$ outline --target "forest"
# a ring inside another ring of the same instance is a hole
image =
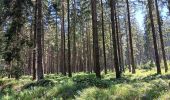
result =
[[[0,0],[0,100],[170,100],[170,17],[170,0]]]

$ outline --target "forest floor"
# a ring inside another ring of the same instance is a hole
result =
[[[95,78],[95,74],[82,73],[78,73],[74,74],[72,78],[71,78],[65,76],[52,74],[50,75],[45,75],[45,80],[39,81],[40,82],[31,81],[31,76],[24,76],[19,80],[10,79],[4,78],[0,78],[0,100],[68,100],[72,99],[81,100],[151,100],[155,99],[164,100],[170,100],[170,70],[168,73],[160,75],[155,74],[156,70],[137,70],[137,73],[133,75],[131,73],[127,72],[124,73],[121,79],[115,79],[115,75],[114,74],[110,72],[106,75],[105,76],[102,72],[102,79],[100,80]]]

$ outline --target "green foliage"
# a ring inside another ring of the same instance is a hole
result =
[[[95,78],[95,75],[91,74],[93,75],[78,75],[74,77],[73,78],[73,82],[74,80],[75,84],[80,85],[80,89],[82,86],[82,88],[91,86],[95,86],[99,88],[108,88],[110,86],[110,82],[106,80],[101,80],[97,78]]]
[[[15,77],[15,79],[19,80],[18,79],[23,75],[23,68],[19,66],[12,66],[10,74]]]
[[[69,100],[73,99],[80,100],[124,100],[141,99],[145,100],[162,99],[169,98],[168,94],[170,90],[170,83],[169,78],[170,74],[169,72],[165,74],[161,75],[157,75],[154,70],[137,70],[135,75],[128,72],[125,72],[125,73],[121,79],[114,79],[114,74],[109,72],[107,75],[101,76],[103,77],[101,80],[96,78],[95,74],[79,73],[73,74],[73,77],[71,78],[65,76],[53,74],[45,76],[45,80],[42,80],[38,82],[32,82],[30,78],[30,76],[27,76],[21,77],[21,80],[17,80],[4,78],[0,80],[0,86],[2,86],[2,88],[0,92],[0,99],[5,100],[13,100],[14,98],[20,100],[30,100],[34,99],[39,100],[45,99],[46,100]]]
[[[169,100],[170,98],[170,94],[169,96],[170,92],[170,91],[166,91],[168,92],[162,93],[162,95],[157,99],[161,100],[159,99],[165,100]]]
[[[79,96],[76,97],[77,100],[111,100],[111,98],[108,90],[96,88],[97,87],[92,87],[85,89],[81,92],[80,91]]]
[[[148,61],[148,62],[142,65],[141,68],[144,69],[150,70],[155,67],[155,65],[153,61]]]
[[[54,82],[50,80],[39,80],[41,81],[29,83],[23,86],[22,89],[31,89],[35,87],[41,86],[42,87],[49,87],[54,85]]]
[[[124,100],[128,100],[135,99],[139,98],[139,93],[137,87],[135,90],[134,87],[132,85],[122,84],[117,84],[119,85],[112,86],[110,90],[111,96],[112,94],[112,98],[117,99]]]
[[[150,99],[154,98],[158,98],[160,95],[160,94],[165,92],[169,90],[170,87],[169,86],[168,82],[165,81],[161,79],[157,79],[159,80],[155,80],[151,82],[152,86],[151,84],[149,91],[146,92],[145,98]]]
[[[5,95],[7,94],[11,94],[15,91],[12,91],[13,84],[6,84],[8,85],[4,85],[1,90],[1,93]]]
[[[0,68],[0,78],[2,78],[6,76],[7,76],[7,71],[6,73],[5,69]]]

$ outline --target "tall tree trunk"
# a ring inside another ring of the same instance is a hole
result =
[[[97,23],[97,19],[96,6],[97,3],[96,0],[91,0],[91,4],[92,14],[92,19],[93,33],[93,55],[94,65],[96,76],[97,78],[101,78],[100,71],[99,56],[99,52],[98,37]]]
[[[71,60],[71,56],[70,43],[70,7],[69,9],[70,5],[69,0],[67,0],[67,6],[68,14],[67,12],[68,16],[68,73],[69,75],[67,76],[72,77],[71,68],[71,62],[70,64]]]
[[[37,79],[38,81],[44,78],[43,72],[42,59],[42,1],[41,0],[37,0],[37,9],[38,13],[37,20],[37,26],[38,24],[37,29],[37,42],[36,40],[37,46]]]
[[[125,71],[124,65],[124,61],[123,50],[123,45],[122,47],[123,41],[122,40],[123,34],[121,34],[121,29],[119,16],[118,16],[117,21],[118,26],[119,40],[120,54],[120,59],[119,57],[121,64],[120,62],[121,71]],[[118,15],[120,15],[119,14],[117,11]],[[118,4],[118,6],[119,6],[119,5]]]
[[[119,67],[120,72],[122,72],[121,59],[120,48],[119,35],[119,31],[118,22],[118,18],[117,14],[116,3],[114,7],[115,11],[115,21],[116,27],[115,25],[116,29],[116,34],[117,40],[116,38],[118,49],[117,48],[118,56],[118,61],[119,65],[120,69]]]
[[[103,48],[103,52],[104,66],[105,74],[107,74],[106,60],[106,56],[105,43],[105,39],[104,26],[104,21],[103,8],[103,4],[102,0],[101,1],[101,9],[102,23],[102,36]]]
[[[37,0],[35,1],[34,14],[34,37],[33,50],[33,70],[32,68],[33,74],[33,80],[37,79],[36,78],[36,56],[37,58],[36,51],[36,44],[37,30]]]
[[[76,70],[77,56],[77,51],[76,46],[77,48],[76,43],[76,21],[77,23],[76,18],[77,18],[76,15],[77,17],[76,12],[76,1],[74,0],[73,9],[73,14],[74,12],[73,16],[74,14],[73,19],[73,54],[72,59],[75,59],[73,60],[72,61],[72,70],[73,68],[75,72]]]
[[[33,47],[31,46],[29,46],[28,57],[28,74],[31,75],[32,63],[33,59],[32,61],[33,55],[32,56],[33,51],[32,53]],[[30,40],[28,41],[32,42],[33,38],[33,20],[32,20],[30,28]]]
[[[116,78],[120,78],[121,76],[120,70],[119,69],[118,56],[117,49],[118,49],[117,45],[116,36],[115,25],[115,21],[114,17],[115,11],[114,7],[115,5],[115,0],[110,0],[111,14],[112,28],[112,39],[113,43],[114,55],[114,59],[115,67],[114,65],[116,73]]]
[[[41,38],[42,44],[42,60],[43,72],[44,74],[44,70],[46,66],[45,65],[45,45],[44,40],[45,42],[45,36],[44,27],[43,23],[42,24],[41,29],[42,27],[41,31],[42,29],[42,40]],[[43,19],[43,15],[42,17],[42,23],[43,21],[44,23]]]
[[[127,50],[126,48],[127,53],[126,54],[128,55],[126,55],[128,70],[129,68],[129,72],[131,72],[131,66],[130,61],[131,63],[130,56],[129,43],[129,39],[127,27],[125,28],[126,36],[127,39],[126,40],[127,46]],[[127,26],[127,22],[125,18],[125,26]]]
[[[162,53],[164,63],[165,71],[166,73],[168,71],[168,67],[167,63],[165,50],[163,37],[162,30],[162,24],[160,18],[160,14],[158,6],[158,0],[155,0],[156,10],[157,16],[157,20],[159,31],[160,40]]]
[[[127,5],[128,19],[128,23],[129,33],[129,37],[130,49],[131,57],[132,71],[133,74],[137,72],[135,70],[136,68],[134,59],[133,46],[132,35],[131,26],[130,13],[129,6],[129,2],[130,1],[126,0]]]
[[[124,61],[124,56],[123,53],[124,55],[123,50],[123,46],[122,37],[124,36],[120,36],[120,50],[121,62],[122,71],[125,72]]]
[[[58,74],[59,66],[59,51],[58,47],[59,49],[58,40],[58,22],[57,21],[58,17],[57,19],[58,15],[58,9],[56,7],[56,31],[55,42],[56,54],[55,61],[56,59],[55,63],[56,61],[55,66],[56,64],[56,70]]]
[[[109,55],[110,61],[109,61],[110,63],[111,61],[109,70],[112,69],[110,70],[114,71],[114,62],[112,65],[113,59],[114,61],[113,56],[113,51],[112,38],[111,25],[109,22],[109,38],[110,42]]]
[[[157,43],[156,38],[156,34],[155,29],[154,22],[153,18],[152,9],[153,0],[148,0],[149,14],[150,19],[151,23],[152,34],[153,38],[154,49],[155,53],[155,57],[157,69],[157,74],[161,74],[160,60],[159,57]]]
[[[91,65],[92,67],[91,63],[92,65],[91,60],[92,60],[91,57],[91,50],[90,37],[89,24],[87,24],[86,29],[87,43],[87,62],[88,72],[91,72]]]
[[[62,16],[61,29],[61,54],[60,63],[61,71],[63,75],[66,75],[66,68],[65,55],[65,26],[64,28],[65,24],[64,26],[65,20],[64,22],[65,15],[64,17],[65,10],[65,6],[64,5],[65,1],[63,0],[62,1]]]

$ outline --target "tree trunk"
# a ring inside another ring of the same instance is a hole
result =
[[[152,34],[153,38],[154,49],[155,53],[155,57],[157,69],[157,74],[161,74],[160,61],[158,51],[157,43],[156,39],[156,35],[154,23],[152,11],[152,6],[153,2],[152,4],[153,0],[148,0],[149,14],[150,19],[151,23]]]
[[[99,56],[99,52],[98,39],[98,35],[97,24],[97,20],[96,5],[97,4],[96,0],[91,0],[91,4],[92,14],[92,20],[93,34],[93,55],[94,65],[96,76],[97,78],[101,78],[100,71]]]
[[[32,46],[29,46],[28,55],[28,74],[31,75],[32,63],[33,60],[31,59],[33,58],[32,51],[33,50]],[[32,19],[30,30],[30,38],[29,36],[30,40],[28,41],[32,42],[33,38],[33,21]]]
[[[71,56],[70,43],[70,7],[69,9],[70,5],[69,0],[67,0],[67,6],[68,14],[67,12],[68,16],[68,73],[69,75],[67,76],[72,77],[71,68],[71,62],[70,64],[71,60]]]
[[[65,10],[65,6],[64,5],[65,1],[63,0],[62,1],[62,17],[61,22],[62,20],[61,25],[61,53],[60,58],[61,56],[60,61],[60,63],[61,71],[63,75],[66,75],[66,71],[65,60],[65,29],[64,25],[65,27],[64,22],[65,24],[64,19],[65,15],[64,17]]]
[[[116,3],[114,7],[115,11],[115,22],[116,26],[115,24],[116,29],[115,27],[116,31],[116,38],[118,49],[117,47],[118,59],[120,74],[122,71],[121,61],[120,48],[119,35],[119,31],[118,22],[118,18],[117,14]]]
[[[33,70],[32,68],[33,74],[33,80],[37,79],[36,78],[36,59],[37,55],[36,54],[36,44],[37,30],[37,0],[35,2],[34,15],[34,37],[33,50]]]
[[[126,29],[125,27],[126,36],[127,40],[126,38],[127,47],[126,51],[127,51],[126,55],[128,70],[129,68],[129,72],[131,72],[131,66],[130,61],[131,63],[130,56],[129,43],[129,39],[127,27],[127,22],[125,18],[125,23]]]
[[[101,9],[102,23],[102,36],[103,48],[103,52],[104,66],[105,74],[107,74],[106,60],[106,56],[105,43],[105,39],[104,26],[104,21],[103,8],[103,4],[102,0],[101,1]]]
[[[56,64],[55,62],[56,68],[56,70],[58,74],[59,66],[59,48],[58,50],[59,46],[58,43],[59,45],[58,41],[59,37],[58,39],[58,25],[57,18],[58,14],[57,13],[58,13],[58,9],[56,8],[56,32],[55,41],[56,55],[55,59],[56,61],[55,60]]]
[[[116,73],[116,78],[120,78],[121,76],[121,75],[119,68],[118,57],[117,48],[118,50],[116,38],[115,24],[114,13],[115,15],[115,9],[112,8],[115,6],[115,0],[110,0],[111,14],[112,28],[112,39],[113,43],[114,55],[114,59],[115,67],[114,65]]]
[[[37,29],[37,42],[36,40],[37,46],[37,81],[42,80],[40,79],[44,79],[43,71],[42,60],[42,1],[41,0],[37,0],[37,9],[38,13],[37,20],[37,26],[38,24]]]
[[[133,46],[132,35],[131,26],[130,13],[129,6],[129,2],[130,1],[126,0],[127,6],[128,18],[128,22],[129,34],[129,38],[130,48],[131,60],[132,68],[132,72],[133,74],[137,72],[135,70],[136,68],[134,59]]]
[[[76,70],[77,56],[77,51],[76,46],[77,48],[76,43],[76,17],[77,19],[76,15],[77,17],[76,12],[76,1],[74,0],[73,8],[74,12],[73,21],[73,54],[72,59],[75,59],[73,60],[72,61],[72,70],[73,68],[75,73]]]
[[[164,63],[165,71],[166,73],[168,71],[168,67],[167,63],[165,50],[163,37],[162,30],[162,24],[160,18],[160,14],[158,6],[158,2],[159,1],[155,0],[156,10],[157,16],[157,20],[159,31],[160,40],[162,53]]]

